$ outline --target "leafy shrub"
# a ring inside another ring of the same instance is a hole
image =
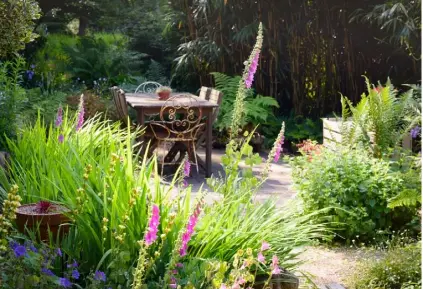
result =
[[[410,210],[405,210],[399,215],[387,206],[389,200],[405,189],[405,180],[401,174],[392,172],[390,162],[380,159],[372,158],[366,151],[358,150],[351,150],[338,148],[337,152],[327,149],[323,149],[320,154],[313,153],[310,160],[310,154],[292,159],[293,170],[292,174],[295,186],[299,193],[300,198],[304,201],[304,213],[309,213],[319,209],[326,209],[325,214],[331,217],[333,222],[340,222],[339,229],[339,234],[348,239],[356,235],[363,235],[363,238],[374,236],[376,230],[390,229],[394,222],[392,218],[404,218],[410,221]]]
[[[32,0],[17,0],[6,0],[0,2],[0,58],[4,58],[12,55],[25,47],[25,44],[34,40],[37,35],[33,31],[36,20],[40,18],[40,9],[37,2]]]
[[[25,90],[21,87],[22,79],[21,75],[24,65],[24,60],[19,57],[12,61],[0,62],[0,140],[0,148],[5,147],[5,137],[12,138],[16,136],[16,130],[21,119],[21,110],[26,99]]]
[[[64,89],[72,76],[67,72],[67,68],[70,64],[70,58],[65,52],[64,47],[73,47],[76,45],[78,38],[73,36],[61,34],[50,34],[43,38],[44,41],[42,45],[35,53],[32,60],[32,64],[35,66],[33,70],[35,75],[29,79],[27,77],[27,87],[40,87],[43,91],[51,92],[58,89]]]
[[[83,37],[78,39],[76,46],[63,48],[70,59],[70,65],[68,68],[73,77],[84,81],[88,87],[93,87],[99,79],[107,79],[110,84],[118,84],[123,82],[129,78],[131,74],[139,69],[140,61],[140,54],[128,50],[125,42],[119,42],[114,45],[111,45],[101,38],[89,37]]]
[[[258,125],[264,126],[271,121],[274,116],[272,109],[280,106],[273,97],[267,96],[255,95],[252,90],[248,90],[246,97],[244,100],[245,110],[241,125],[243,127],[249,124],[254,127]],[[215,126],[220,130],[226,130],[230,127],[232,119],[232,113],[234,109],[234,105],[239,84],[241,77],[237,76],[233,77],[220,73],[215,72],[211,74],[215,77],[215,88],[223,93],[223,101],[220,107],[218,119]]]
[[[102,85],[101,93],[108,92],[104,89],[116,84],[131,80],[130,75],[139,71],[141,62],[141,54],[128,50],[128,42],[127,38],[120,34],[95,33],[91,36],[79,37],[70,35],[58,34],[52,34],[47,36],[43,47],[36,51],[33,61],[35,65],[35,78],[29,81],[29,85],[35,85],[40,86],[45,90],[49,91],[60,89],[65,89],[71,80],[92,88],[98,89]]]
[[[321,119],[316,120],[312,120],[312,119],[301,116],[295,116],[291,115],[291,116],[284,120],[286,124],[286,140],[293,141],[297,143],[303,140],[309,139],[317,141],[322,141],[323,128]]]
[[[84,98],[84,107],[85,109],[84,118],[87,119],[96,117],[97,114],[102,114],[104,117],[107,112],[107,117],[111,117],[112,120],[114,116],[113,114],[114,110],[113,109],[109,115],[109,108],[116,108],[111,102],[99,97],[99,96],[91,91],[83,91]],[[80,98],[81,94],[77,94],[75,95],[71,95],[66,98],[66,102],[72,109],[77,110],[80,102]]]
[[[421,288],[421,242],[416,243],[403,246],[398,246],[388,249],[385,255],[378,260],[372,259],[366,260],[360,263],[355,274],[351,279],[349,283],[351,283],[349,288],[356,289],[377,289],[381,288],[392,289],[416,289]]]
[[[27,100],[24,104],[22,111],[22,119],[26,122],[31,123],[35,123],[38,117],[39,112],[43,117],[47,125],[54,122],[57,110],[60,105],[65,103],[66,99],[67,93],[59,91],[53,91],[50,93],[48,93],[39,88],[27,89],[26,92]]]

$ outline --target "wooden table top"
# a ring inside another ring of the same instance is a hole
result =
[[[161,108],[165,102],[164,100],[159,100],[157,94],[153,93],[126,93],[125,95],[127,103],[134,108],[138,107],[153,108]],[[182,93],[196,98],[197,101],[191,101],[188,97],[186,103],[183,98],[180,98],[174,101],[177,103],[184,104],[188,104],[191,106],[209,108],[217,107],[219,105],[204,99],[202,99],[195,95],[188,93]],[[179,93],[174,93],[170,96],[178,94]]]

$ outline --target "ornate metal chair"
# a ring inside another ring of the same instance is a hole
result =
[[[158,148],[164,143],[172,143],[172,142],[184,144],[187,151],[189,160],[197,165],[196,148],[196,141],[198,140],[199,132],[203,131],[205,124],[202,120],[202,110],[198,105],[198,98],[188,94],[176,94],[164,102],[159,115],[161,121],[152,121],[148,124],[158,142]],[[173,162],[168,162],[168,159],[164,155],[161,162],[163,175],[163,165],[175,163]]]
[[[157,90],[156,89],[162,86],[160,83],[155,82],[151,81],[148,81],[141,84],[136,88],[135,93],[153,93]]]
[[[214,103],[218,105],[213,111],[212,118],[212,123],[214,123],[218,117],[219,109],[223,99],[223,94],[219,91],[212,88],[202,86],[199,93],[199,98],[207,100]],[[181,143],[176,143],[171,149],[167,155],[166,161],[170,162],[170,160],[175,158],[179,154],[179,158],[175,162],[180,162],[186,153],[187,149],[185,145]],[[196,150],[204,143],[206,136],[205,132],[204,134],[205,125],[202,130],[198,133],[198,137],[195,144]]]

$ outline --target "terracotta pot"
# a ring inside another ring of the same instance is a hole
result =
[[[63,206],[56,204],[52,204],[51,207],[50,212],[46,213],[38,213],[36,209],[38,204],[32,203],[23,205],[17,208],[16,213],[16,222],[20,232],[26,234],[28,230],[34,232],[37,236],[39,235],[40,239],[45,242],[49,240],[49,231],[52,235],[54,241],[60,232],[60,239],[69,232],[69,223],[71,220],[64,214],[70,212],[70,210]]]
[[[169,91],[164,91],[156,93],[158,94],[160,100],[167,100],[170,96],[171,92]]]
[[[269,283],[269,287],[265,287],[267,288],[274,289],[298,289],[299,287],[299,279],[291,273],[287,272],[288,273],[284,273],[276,275],[272,275],[271,279]],[[255,283],[253,287],[255,289],[263,289],[264,287],[264,283],[269,279],[268,275],[257,275],[255,281]]]

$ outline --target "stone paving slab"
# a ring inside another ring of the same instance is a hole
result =
[[[278,205],[283,205],[288,200],[294,197],[295,193],[292,189],[291,169],[289,165],[281,160],[276,164],[272,163],[270,172],[268,178],[257,194],[255,199],[259,201],[263,201],[269,198],[275,198]],[[204,172],[200,169],[199,174],[194,166],[191,167],[192,172],[192,176],[187,179],[188,184],[192,185],[192,191],[194,195],[200,190],[201,185],[203,185],[203,189],[206,189],[209,193],[206,198],[206,202],[213,202],[220,199],[221,195],[212,191],[210,187],[205,182]],[[221,164],[221,158],[224,154],[224,150],[220,150],[214,149],[212,155],[212,174],[215,175],[224,174]],[[254,174],[258,175],[263,171],[264,163],[259,166],[256,166],[253,170]],[[204,151],[200,150],[198,153],[200,157],[204,158]],[[264,153],[260,155],[264,158],[268,156]]]

